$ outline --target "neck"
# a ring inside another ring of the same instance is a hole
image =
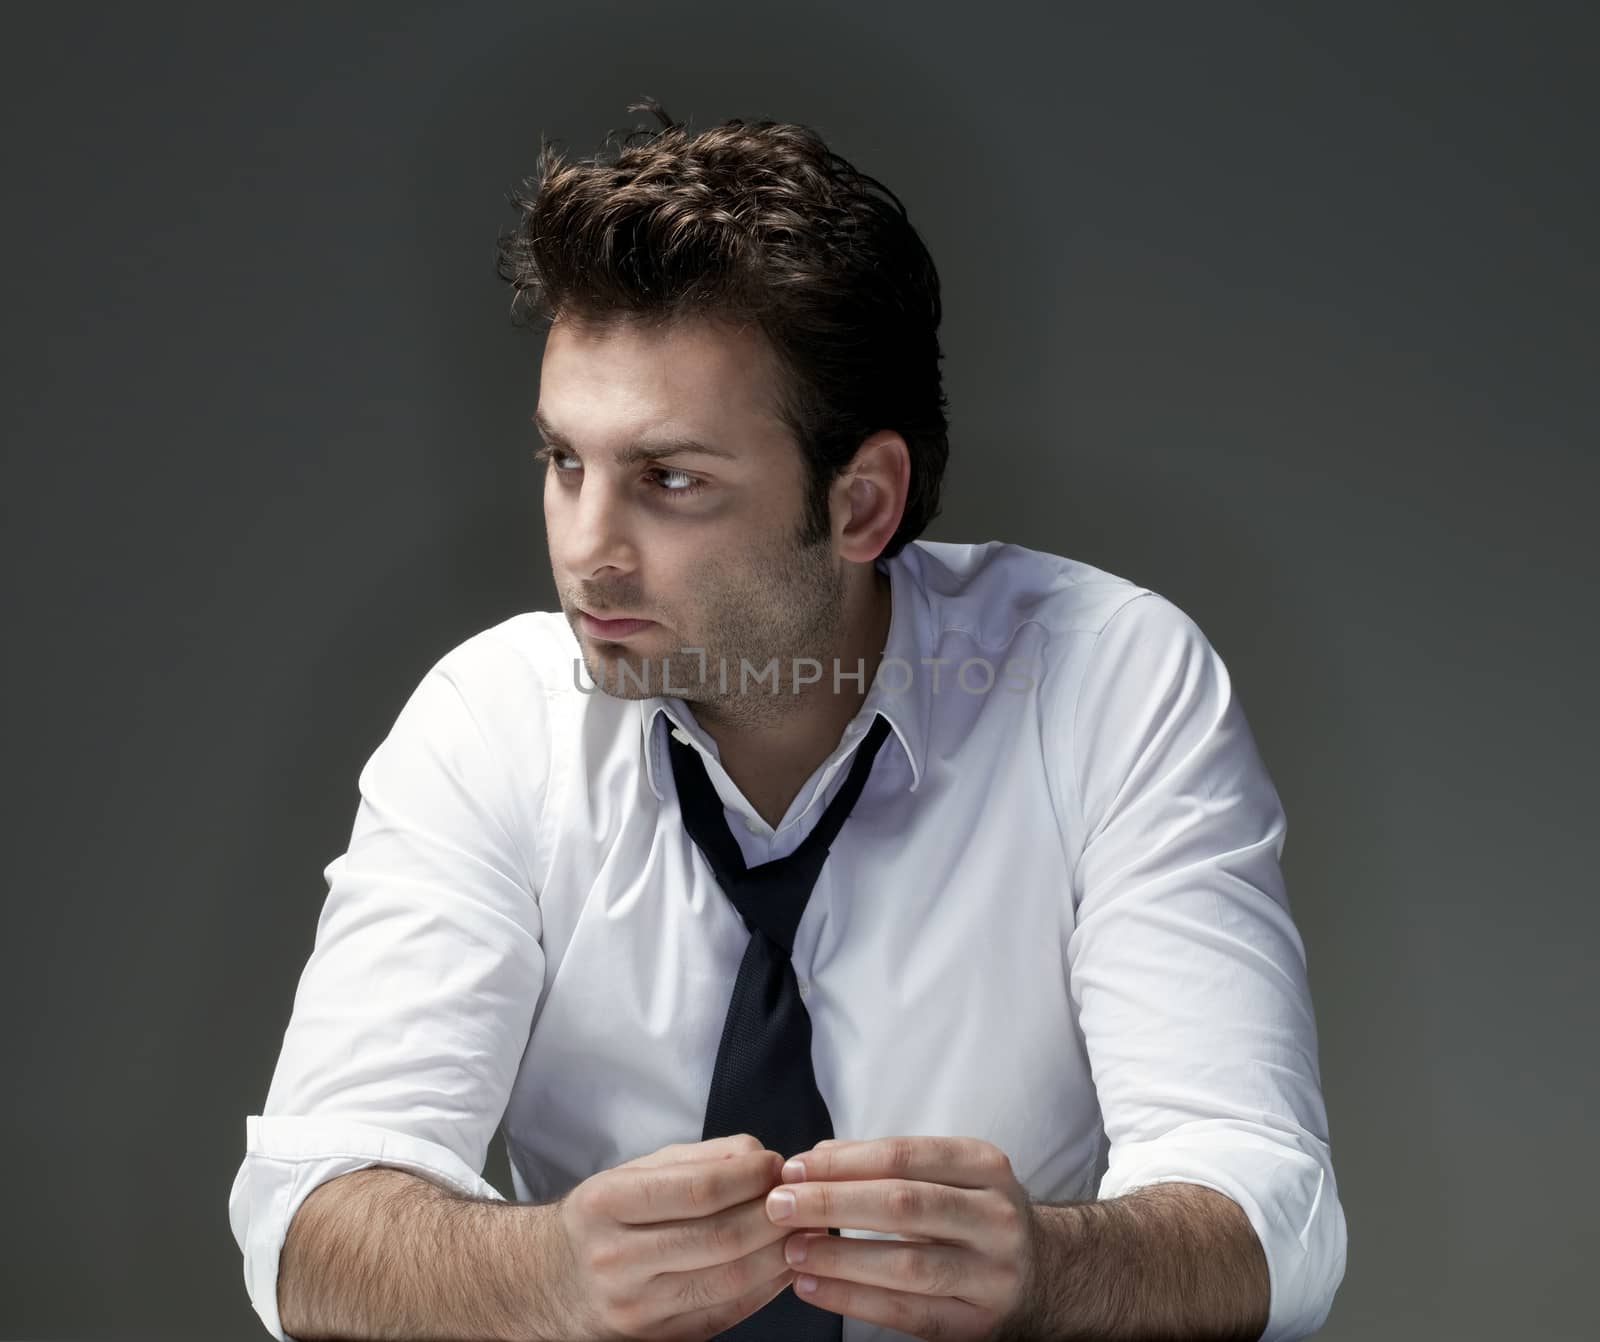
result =
[[[691,707],[697,721],[716,743],[723,766],[769,823],[777,823],[768,812],[775,809],[779,819],[801,784],[837,746],[848,723],[861,708],[882,659],[892,616],[891,579],[869,562],[846,596],[841,645],[826,658],[820,680],[794,696],[791,710],[760,723],[736,722],[712,704],[696,703]],[[834,691],[834,666],[841,672],[838,693]],[[852,673],[859,663],[863,672],[859,682]]]

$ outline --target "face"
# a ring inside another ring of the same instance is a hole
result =
[[[558,320],[550,329],[543,360],[537,418],[546,456],[545,517],[554,581],[592,683],[619,698],[667,693],[710,708],[733,725],[759,725],[793,706],[792,659],[810,656],[828,667],[844,618],[845,571],[830,534],[814,545],[801,542],[805,470],[798,443],[774,411],[776,390],[770,350],[760,333],[696,318],[659,330],[624,324],[593,326]],[[630,616],[651,621],[637,632],[592,630],[584,611],[605,617]],[[778,693],[753,677],[776,658],[781,679]],[[752,668],[741,694],[740,665]]]

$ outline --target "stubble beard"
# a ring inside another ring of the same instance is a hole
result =
[[[596,659],[585,646],[584,661],[591,681],[612,697],[634,699],[667,693],[695,706],[698,719],[739,729],[767,727],[793,714],[808,695],[833,694],[835,665],[844,625],[845,584],[826,538],[817,544],[788,544],[767,559],[755,572],[742,574],[732,583],[719,581],[708,597],[702,635],[662,653],[643,654],[624,647]],[[820,679],[796,689],[797,676],[817,676],[817,667],[806,664],[808,658],[821,667]],[[859,668],[840,665],[840,675],[853,675]],[[841,680],[841,690],[855,688],[856,680]],[[776,663],[776,688],[769,663]]]

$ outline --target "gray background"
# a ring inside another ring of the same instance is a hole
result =
[[[777,8],[742,3],[422,6],[85,6],[9,19],[4,51],[3,363],[7,852],[0,1336],[257,1338],[224,1208],[249,1113],[259,1110],[324,893],[320,869],[345,848],[361,766],[428,665],[469,634],[522,609],[554,608],[531,431],[540,338],[511,328],[491,256],[510,185],[533,167],[541,130],[589,153],[646,92],[698,128],[734,116],[804,120],[902,195],[942,269],[953,452],[938,540],[1004,539],[1086,560],[1161,591],[1195,616],[1227,661],[1290,818],[1285,864],[1316,1000],[1335,1163],[1350,1227],[1349,1269],[1325,1338],[1591,1338],[1596,1001],[1586,966],[1594,952],[1596,253],[1594,10],[1581,4],[972,6],[850,3]]]

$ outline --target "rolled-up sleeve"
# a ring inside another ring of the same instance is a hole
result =
[[[321,1182],[376,1163],[406,1169],[470,1197],[502,1198],[480,1175],[525,1047],[544,973],[540,914],[517,815],[536,802],[543,759],[523,761],[533,778],[514,776],[494,742],[485,697],[474,693],[462,646],[429,671],[359,775],[360,797],[349,846],[323,873],[328,889],[262,1112],[246,1118],[245,1156],[230,1190],[228,1219],[243,1256],[246,1288],[258,1314],[272,1336],[286,1340],[277,1311],[280,1248],[299,1204]],[[537,695],[528,711],[543,710]]]
[[[1069,973],[1110,1147],[1099,1196],[1107,1199],[1150,1184],[1179,1180],[1212,1187],[1240,1205],[1262,1243],[1272,1283],[1266,1342],[1305,1337],[1323,1324],[1344,1273],[1347,1228],[1335,1185],[1303,943],[1290,915],[1280,864],[1287,823],[1221,659],[1192,620],[1169,600],[1149,591],[1124,604],[1099,632],[1080,681],[1074,719],[1074,765],[1086,838],[1074,872],[1075,925],[1068,943]]]

